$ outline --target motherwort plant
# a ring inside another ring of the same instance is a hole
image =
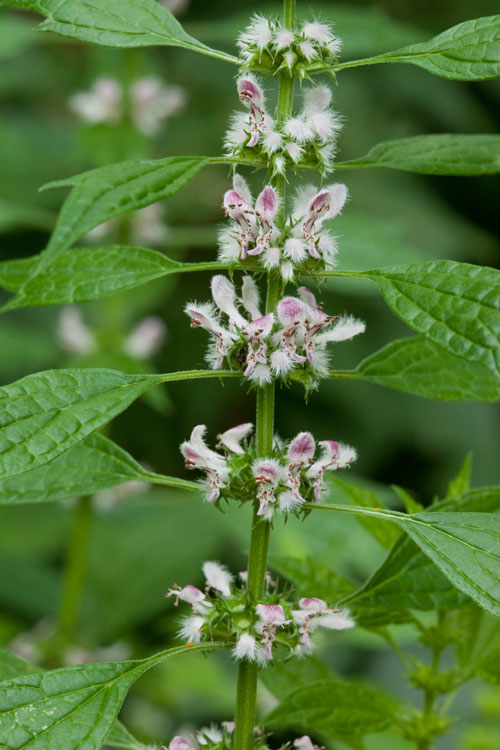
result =
[[[389,509],[365,489],[343,482],[355,504],[330,504],[327,477],[354,464],[356,451],[328,426],[314,437],[302,423],[296,435],[279,437],[274,403],[277,384],[303,388],[312,399],[324,379],[364,380],[425,397],[446,400],[496,401],[500,396],[500,273],[490,268],[442,260],[356,272],[336,268],[337,238],[332,234],[349,208],[347,187],[337,175],[341,170],[382,167],[432,174],[480,175],[500,171],[500,138],[487,135],[427,135],[379,144],[361,159],[336,162],[337,138],[343,119],[333,108],[331,85],[343,69],[380,63],[409,63],[446,78],[471,81],[492,78],[500,74],[500,16],[467,21],[428,41],[362,60],[340,61],[341,41],[326,22],[296,16],[295,0],[284,0],[281,18],[255,15],[237,41],[239,57],[214,50],[187,34],[174,17],[157,0],[67,0],[4,0],[0,3],[44,14],[40,29],[107,46],[173,45],[235,65],[238,108],[231,117],[221,157],[172,156],[157,160],[132,160],[102,167],[58,183],[72,187],[46,249],[38,257],[1,264],[6,289],[15,293],[1,311],[44,304],[64,304],[97,299],[171,273],[213,271],[201,301],[186,300],[184,309],[191,325],[208,333],[207,369],[159,374],[131,374],[100,368],[53,370],[28,376],[0,390],[0,465],[2,502],[54,501],[79,494],[88,513],[88,496],[129,479],[200,491],[213,507],[229,503],[250,504],[253,512],[247,570],[232,572],[215,560],[203,563],[204,591],[185,580],[165,594],[181,609],[180,646],[139,661],[103,662],[17,676],[0,684],[0,745],[14,750],[56,748],[94,750],[102,746],[141,747],[115,719],[130,686],[146,669],[188,651],[228,650],[238,668],[234,715],[221,725],[170,739],[169,750],[267,748],[266,727],[290,726],[307,733],[290,741],[297,750],[313,750],[323,738],[336,738],[361,748],[363,735],[388,729],[425,750],[450,726],[444,712],[457,688],[476,675],[499,679],[494,637],[478,638],[483,629],[498,637],[500,608],[500,491],[496,488],[470,491],[465,466],[446,497],[425,510],[401,490],[406,512]],[[207,440],[207,425],[196,424],[180,447],[187,469],[197,472],[197,483],[149,472],[97,431],[155,384],[175,381],[238,377],[256,404],[255,422],[229,426],[219,436]],[[154,250],[123,245],[71,247],[94,228],[173,195],[204,167],[221,163],[231,173],[221,202],[226,224],[219,230],[217,258],[203,263],[179,263]],[[401,654],[411,681],[425,696],[421,711],[366,686],[331,678],[295,686],[266,717],[255,717],[259,674],[281,663],[309,658],[321,631],[342,631],[356,627],[374,630]],[[357,514],[388,553],[383,563],[360,588],[333,573],[327,590],[302,571],[289,572],[293,588],[268,573],[268,545],[273,526],[286,517],[293,523],[316,512]],[[355,310],[324,309],[317,280],[355,277],[376,283],[389,307],[419,335],[391,343],[351,371],[332,370],[331,353],[335,346],[366,332]],[[134,118],[144,132],[156,132],[173,96],[156,79],[144,81],[132,91]],[[73,99],[72,108],[85,118],[119,117],[123,91],[103,81]],[[432,656],[429,666],[402,652],[386,626],[412,622]],[[440,671],[440,655],[454,648],[458,659],[451,670]],[[248,185],[246,169],[261,170],[262,180],[255,196]],[[144,120],[145,101],[156,102],[152,117]],[[473,659],[459,658],[474,643]],[[419,617],[427,609],[436,617]]]

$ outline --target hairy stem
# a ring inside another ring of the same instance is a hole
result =
[[[73,527],[69,542],[65,567],[58,628],[59,634],[66,642],[71,642],[74,638],[86,568],[89,536],[92,514],[92,499],[89,495],[79,499],[75,514]]]
[[[234,739],[234,750],[252,750],[257,692],[258,664],[242,660],[239,665],[236,704],[236,723]],[[247,585],[249,606],[255,606],[264,592],[270,529],[270,523],[262,520],[257,514],[259,504],[255,503],[253,516],[248,568],[248,581]],[[269,455],[273,445],[275,390],[274,381],[257,390],[256,426],[257,452],[259,456]],[[276,118],[278,125],[284,122],[292,113],[293,93],[293,79],[284,71],[280,76],[279,93]],[[279,272],[268,273],[267,286],[266,313],[273,312],[280,297],[282,284]],[[289,28],[293,27],[295,19],[295,0],[284,0],[283,11],[284,25]],[[284,176],[277,176],[274,181],[274,187],[279,191],[282,203],[282,219],[284,218],[285,188],[286,182]]]

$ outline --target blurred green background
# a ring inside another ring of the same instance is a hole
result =
[[[238,106],[232,66],[173,48],[114,51],[31,31],[36,17],[2,9],[0,13],[0,259],[23,257],[43,250],[64,196],[62,190],[37,191],[44,183],[125,158],[218,154],[229,114]],[[88,573],[76,644],[102,659],[146,654],[175,638],[176,613],[162,595],[173,582],[200,584],[201,560],[218,558],[236,570],[244,569],[250,519],[245,511],[230,509],[224,516],[188,494],[152,489],[124,497],[117,491],[97,499],[91,533]],[[424,504],[442,493],[469,451],[474,453],[473,486],[498,483],[499,414],[495,406],[427,401],[367,384],[325,382],[305,405],[300,387],[280,390],[277,400],[277,429],[287,439],[305,428],[318,438],[342,440],[357,446],[360,457],[352,474],[385,492],[385,485],[400,484]],[[444,258],[498,266],[498,178],[434,178],[379,169],[334,175],[349,185],[351,201],[333,227],[340,238],[340,267],[362,269],[416,260]],[[188,299],[207,300],[209,275],[189,275],[157,282],[123,295],[80,307],[83,319],[99,340],[98,353],[77,356],[66,351],[57,336],[60,309],[46,308],[11,313],[0,320],[0,381],[4,384],[35,370],[81,364],[98,364],[129,370],[173,371],[203,365],[204,331],[191,331],[182,307]],[[383,65],[340,72],[334,105],[346,120],[340,141],[340,159],[356,158],[382,140],[427,133],[494,133],[497,129],[500,86],[495,80],[471,84],[441,80],[411,66]],[[0,509],[0,641],[36,660],[57,619],[63,566],[75,506],[70,502],[57,506]],[[211,437],[237,423],[253,420],[254,396],[236,382],[179,383],[133,405],[110,426],[109,435],[142,462],[163,473],[187,476],[177,447],[199,421],[208,425]],[[225,658],[190,657],[153,671],[133,690],[124,717],[144,740],[166,742],[181,726],[231,718],[235,667]],[[371,55],[426,38],[463,20],[498,12],[497,0],[382,1],[310,4],[321,19],[334,23],[347,59]],[[110,76],[124,83],[151,73],[185,89],[186,105],[153,140],[135,132],[129,124],[86,126],[71,111],[68,100],[77,91],[87,91],[97,77]],[[313,557],[362,581],[384,553],[355,520],[308,519],[306,523],[277,524],[271,551],[272,556]],[[229,173],[213,165],[164,205],[167,238],[158,246],[172,258],[192,261],[215,258],[215,228],[222,222],[221,198],[229,183]],[[334,367],[348,369],[392,339],[411,334],[388,310],[371,283],[345,280],[321,288],[326,310],[333,314],[348,312],[367,320],[367,334],[335,349]],[[374,636],[358,631],[324,640],[324,654],[335,671],[383,682],[389,692],[402,692],[403,670]],[[191,0],[179,16],[187,31],[207,43],[233,52],[233,39],[251,12],[279,10],[277,4]],[[461,724],[440,747],[500,748],[500,738],[495,733],[500,697],[479,690],[460,704]],[[167,336],[150,364],[123,351],[127,335],[137,323],[150,314],[162,318]],[[370,748],[402,748],[406,745],[388,737],[366,744]],[[307,13],[310,3],[299,3],[299,13]],[[411,631],[401,635],[414,648]],[[261,176],[246,175],[256,187]]]

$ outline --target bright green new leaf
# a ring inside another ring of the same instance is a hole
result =
[[[380,63],[408,63],[416,65],[436,75],[451,79],[472,81],[494,78],[500,75],[500,15],[493,15],[461,23],[443,32],[427,42],[414,44],[374,57],[342,63],[334,68],[338,70],[350,67]]]
[[[96,0],[67,0],[63,3],[59,0],[1,0],[0,5],[8,5],[37,12],[47,18],[37,27],[42,31],[51,31],[62,35],[97,44],[115,47],[136,47],[157,45],[164,46],[177,46],[234,63],[238,62],[235,57],[208,47],[186,33],[175,17],[165,8],[154,0],[107,0],[103,2]]]
[[[352,169],[372,167],[385,167],[424,174],[439,175],[472,176],[500,173],[500,135],[470,135],[440,134],[438,135],[423,135],[380,143],[374,147],[362,158],[336,163],[336,169]]]
[[[381,695],[368,687],[330,680],[315,683],[299,688],[285,697],[278,707],[265,717],[262,723],[267,726],[277,726],[286,725],[303,729],[311,732],[315,731],[359,746],[360,738],[365,734],[382,731],[394,722],[394,706]]]
[[[100,750],[132,683],[146,671],[167,658],[193,651],[208,651],[222,648],[224,644],[210,643],[190,647],[186,646],[170,649],[145,660],[102,663],[65,667],[51,671],[18,677],[0,684],[0,747],[18,750],[29,746],[30,750],[46,750],[50,747],[68,750]]]
[[[147,471],[124,450],[107,438],[96,433],[49,463],[27,472],[0,479],[0,503],[9,505],[30,503],[53,502],[75,496],[89,495],[131,481],[140,481],[172,486],[183,489],[198,490],[198,485],[192,482],[156,474]]]
[[[130,375],[114,370],[99,368],[50,370],[30,375],[0,389],[0,477],[4,478],[34,469],[53,460],[108,422],[152,386],[159,383],[180,380],[226,376],[226,371],[198,370],[157,375]]]
[[[388,305],[407,325],[426,336],[447,351],[464,359],[482,364],[500,377],[500,271],[492,268],[450,261],[431,261],[421,263],[377,269],[362,274],[377,283]]]
[[[171,260],[159,252],[143,248],[113,245],[108,247],[90,247],[74,248],[70,252],[57,255],[51,263],[43,265],[39,272],[34,274],[40,256],[24,260],[6,261],[0,264],[0,282],[8,291],[19,292],[11,306],[18,307],[83,302],[101,298],[132,288],[169,274],[202,271],[222,270],[228,267],[217,262],[183,263]]]
[[[386,387],[431,399],[488,402],[500,401],[500,379],[480,363],[468,361],[452,354],[424,336],[415,336],[410,338],[393,341],[361,362],[359,366],[351,373],[332,373],[332,377],[350,377],[357,378]]]

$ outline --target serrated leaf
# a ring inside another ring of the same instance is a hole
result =
[[[500,75],[500,15],[493,15],[464,22],[444,31],[427,42],[415,44],[373,57],[340,64],[336,69],[379,63],[408,63],[416,65],[436,75],[451,79],[472,81],[494,78]]]
[[[413,329],[423,334],[447,351],[469,361],[478,362],[490,369],[496,376],[500,375],[500,271],[492,268],[450,261],[431,261],[420,263],[372,270],[362,274],[377,283],[387,303],[394,313]]]
[[[468,600],[455,588],[443,574],[409,537],[402,537],[395,545],[383,562],[359,590],[342,601],[356,607],[388,608],[393,611],[399,609],[431,610],[458,607]],[[476,511],[486,513],[500,509],[500,488],[493,487],[470,491],[458,499],[458,503],[441,502],[432,507],[441,509],[458,507],[462,511]]]
[[[230,55],[211,49],[186,33],[175,17],[164,7],[153,0],[108,0],[104,3],[94,0],[67,0],[63,3],[59,0],[1,0],[0,5],[7,5],[37,12],[47,17],[38,27],[41,31],[51,31],[62,35],[97,44],[115,47],[138,47],[155,45],[180,47],[214,57],[236,63],[237,59]]]
[[[0,479],[0,503],[9,505],[33,503],[52,502],[75,496],[89,495],[131,481],[153,482],[159,484],[194,490],[199,489],[195,483],[148,472],[124,450],[107,438],[98,434],[94,434],[49,463],[31,471]]]
[[[315,731],[339,739],[354,743],[354,747],[359,746],[359,739],[365,734],[382,731],[394,722],[393,705],[381,695],[368,687],[336,681],[321,681],[299,688],[290,694],[269,714],[263,719],[262,724],[266,726],[276,726],[287,725],[300,728],[311,732]]]
[[[376,494],[367,489],[355,484],[342,480],[337,477],[333,477],[332,482],[333,487],[341,491],[346,498],[354,505],[370,508],[377,508],[384,507],[384,504]],[[374,537],[384,549],[390,549],[398,539],[401,533],[397,527],[375,518],[362,517],[359,519],[362,524]]]
[[[196,175],[210,160],[205,157],[189,157],[177,156],[156,160],[144,160],[126,161],[97,168],[69,178],[47,184],[45,188],[73,186],[73,187],[61,210],[55,230],[45,251],[46,256],[70,247],[74,242],[92,229],[104,222],[151,204],[174,194]]]
[[[410,338],[394,341],[363,360],[354,371],[345,373],[346,377],[354,377],[386,387],[431,399],[455,401],[495,402],[500,400],[500,380],[488,368],[477,362],[468,361],[452,354],[424,336],[415,336]],[[337,377],[334,372],[331,377]]]
[[[172,260],[159,252],[143,248],[113,245],[106,247],[90,247],[74,248],[68,253],[57,255],[52,262],[33,275],[41,256],[24,260],[6,261],[0,264],[0,284],[9,291],[20,291],[11,307],[75,303],[98,299],[129,289],[170,274],[223,269],[228,267],[217,262],[183,263]]]
[[[498,573],[500,562],[500,516],[492,513],[482,512],[446,512],[446,508],[453,507],[455,502],[447,501],[436,505],[434,511],[409,515],[392,511],[373,510],[337,505],[333,506],[307,505],[308,508],[320,508],[359,514],[367,514],[396,521],[451,583],[454,587],[468,596],[493,615],[500,616],[500,580]],[[398,580],[398,572],[406,562],[418,583],[417,590],[424,586],[423,597],[428,596],[427,603],[423,609],[436,607],[436,586],[440,597],[442,593],[442,583],[431,580],[432,587],[424,577],[425,567],[411,549],[401,549],[405,542],[400,539],[381,568],[389,562],[389,573],[382,576],[382,584],[397,582],[396,598],[399,602],[404,584],[410,589],[410,576],[408,572]],[[460,509],[468,511],[471,506],[485,509],[497,508],[500,497],[498,488],[489,488],[465,495]],[[379,568],[359,592],[343,601],[354,601],[361,594],[378,587],[381,570]],[[408,604],[408,598],[403,598],[405,608],[416,604]]]
[[[374,167],[383,167],[430,175],[475,176],[500,173],[500,135],[473,135],[439,134],[416,136],[377,144],[364,156],[358,159],[336,163],[336,169],[352,169]]]
[[[90,369],[51,370],[27,376],[10,385],[0,388],[0,474],[2,478],[28,471],[51,461],[109,421],[154,384],[162,382],[161,376],[148,375],[138,376],[129,375],[116,371],[96,368]]]
[[[446,499],[459,497],[465,493],[470,489],[470,483],[472,467],[472,452],[469,452],[466,457],[457,475],[449,484],[446,495]]]
[[[192,651],[207,651],[221,648],[223,644],[213,643],[190,647],[186,646],[170,649],[153,657],[139,661],[114,662],[72,666],[41,673],[19,677],[0,684],[0,746],[15,750],[28,747],[32,750],[46,750],[51,747],[67,750],[99,750],[110,731],[113,723],[131,685],[140,675],[163,660]]]

